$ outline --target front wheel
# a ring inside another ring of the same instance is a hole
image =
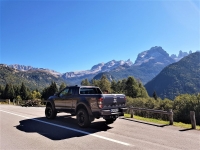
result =
[[[84,109],[79,109],[77,112],[76,116],[77,122],[79,126],[84,128],[89,126],[91,123],[89,119],[89,116],[86,110]]]
[[[57,113],[51,106],[47,106],[45,110],[45,115],[47,119],[54,119],[56,117]]]

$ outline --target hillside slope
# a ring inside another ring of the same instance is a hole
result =
[[[145,85],[147,91],[150,96],[152,95],[155,90],[157,94],[157,95],[162,98],[167,98],[174,99],[174,97],[180,94],[186,94],[186,93],[190,94],[199,93],[200,91],[200,52],[195,52],[185,57],[179,61],[170,65],[166,67],[153,79]]]
[[[32,90],[36,89],[41,90],[45,87],[49,86],[53,80],[54,81],[59,85],[63,82],[66,82],[62,78],[55,75],[53,75],[48,72],[41,70],[35,70],[21,71],[14,69],[11,68],[5,65],[1,64],[0,65],[0,83],[1,85],[5,85],[6,83],[10,83],[14,85],[20,85],[23,81],[24,83],[24,84]]]

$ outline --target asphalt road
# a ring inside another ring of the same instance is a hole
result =
[[[158,150],[172,150],[176,149],[193,150],[200,150],[200,130],[191,130],[165,125],[158,125],[139,121],[132,119],[118,118],[112,125],[106,125],[104,119],[96,119],[89,128],[84,129],[77,126],[75,117],[71,117],[69,114],[63,113],[58,114],[55,120],[49,120],[45,118],[44,112],[45,108],[43,107],[26,107],[7,105],[0,105],[0,150],[24,150],[22,149],[31,150],[49,150],[53,149],[58,150],[66,149],[71,150],[96,150],[100,149],[105,150],[129,150],[127,149],[136,150],[143,150],[147,149]]]

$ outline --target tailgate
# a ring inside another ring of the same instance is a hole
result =
[[[118,107],[117,108],[121,107],[125,107],[126,99],[125,100],[125,95],[121,94],[103,94],[103,104],[104,108],[114,108]]]

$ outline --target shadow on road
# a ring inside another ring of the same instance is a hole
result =
[[[59,140],[71,138],[84,136],[86,135],[108,130],[111,129],[105,122],[106,121],[92,122],[89,128],[82,128],[78,127],[77,122],[76,124],[76,119],[71,117],[72,116],[57,116],[56,119],[52,120],[49,120],[44,117],[29,119],[23,120],[18,123],[21,123],[17,126],[15,126],[18,130],[29,133],[37,133],[46,137],[52,140]],[[44,122],[39,122],[42,121]]]
[[[141,121],[129,119],[127,118],[119,118],[122,119],[135,122],[149,125],[158,127],[162,127],[169,126],[169,124],[161,125],[159,125],[151,123]]]
[[[195,129],[190,128],[188,129],[184,129],[178,130],[182,132],[184,131],[195,130]]]

